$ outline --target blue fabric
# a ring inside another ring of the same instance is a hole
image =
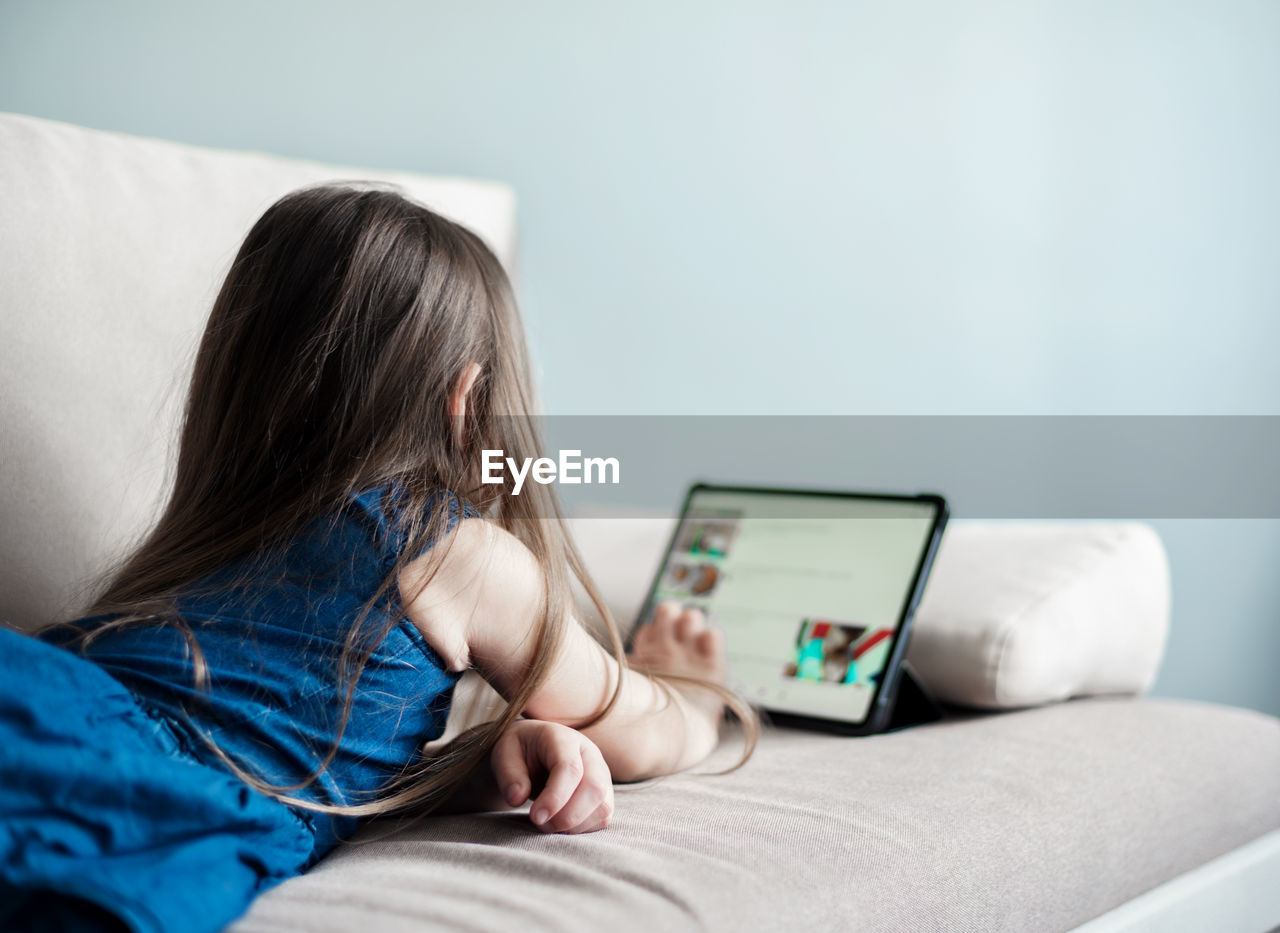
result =
[[[313,852],[310,827],[290,809],[256,792],[226,772],[204,765],[182,754],[177,738],[164,722],[147,714],[125,687],[89,661],[30,637],[0,628],[0,929],[100,929],[68,895],[101,905],[137,931],[180,933],[221,929],[241,913],[256,894],[301,871]]]
[[[57,647],[105,617],[88,618],[33,639],[5,633],[0,691],[0,821],[0,885],[23,891],[46,889],[75,894],[115,910],[138,930],[216,930],[240,913],[257,892],[302,870],[354,829],[354,819],[333,819],[288,807],[255,791],[228,772],[200,737],[204,735],[253,772],[279,785],[303,780],[325,759],[335,739],[346,693],[336,665],[348,634],[390,571],[404,544],[393,488],[355,496],[339,513],[318,521],[285,546],[224,568],[185,592],[175,607],[190,627],[209,667],[209,686],[198,691],[184,636],[175,627],[143,624],[107,631],[87,645],[87,660]],[[321,802],[362,803],[414,758],[422,744],[441,735],[459,672],[453,672],[401,613],[394,593],[380,600],[359,626],[374,649],[360,677],[336,758],[311,786],[290,793]],[[451,494],[441,494],[434,507],[448,507],[451,527],[476,510]]]

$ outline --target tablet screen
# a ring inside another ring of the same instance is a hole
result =
[[[672,599],[705,611],[709,624],[725,631],[730,686],[753,702],[770,709],[854,722],[864,721],[874,699],[937,517],[938,506],[930,500],[792,493],[695,486],[640,620],[647,624],[657,603]]]

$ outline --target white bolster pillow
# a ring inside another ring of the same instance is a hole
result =
[[[1149,526],[1133,523],[989,523],[955,522],[946,532],[915,621],[907,657],[922,681],[941,699],[958,704],[990,708],[1024,707],[1093,694],[1141,694],[1152,686],[1163,654],[1170,616],[1170,582],[1166,555],[1157,533]]]

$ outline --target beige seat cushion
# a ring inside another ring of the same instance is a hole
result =
[[[373,842],[341,849],[310,872],[261,897],[236,932],[465,930],[472,931],[791,930],[802,929],[1064,931],[1280,825],[1280,722],[1263,714],[1190,702],[1101,698],[955,720],[878,737],[844,738],[790,730],[771,731],[746,767],[728,776],[680,775],[619,789],[613,825],[602,833],[546,837],[514,813],[439,818]],[[730,737],[702,771],[734,762],[737,747]]]

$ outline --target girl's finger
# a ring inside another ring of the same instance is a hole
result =
[[[611,813],[613,804],[613,789],[611,775],[599,752],[593,747],[582,747],[583,774],[572,796],[563,808],[548,824],[557,832],[571,832],[590,819],[604,807]]]
[[[581,755],[575,749],[570,753],[559,752],[555,757],[543,757],[543,761],[551,765],[550,773],[542,793],[538,795],[531,808],[530,815],[532,822],[540,828],[547,828],[572,797],[580,782],[584,771]]]
[[[518,806],[528,799],[531,788],[531,779],[524,749],[516,730],[508,730],[499,738],[490,756],[490,764],[497,786],[508,804],[512,806]]]
[[[597,748],[584,749],[584,763],[587,768],[583,784],[597,784],[603,788],[604,798],[598,806],[581,821],[565,831],[573,834],[598,831],[607,827],[614,810],[614,798],[612,778],[607,765]]]
[[[680,614],[675,623],[675,636],[682,641],[703,630],[705,618],[701,610],[694,608],[686,610]]]
[[[563,831],[569,834],[579,834],[599,831],[608,827],[612,812],[612,807],[602,803],[589,817],[573,828]]]
[[[717,629],[707,629],[697,634],[695,641],[696,647],[705,655],[714,656],[722,653],[724,642],[724,636],[722,631]]]
[[[680,603],[673,601],[665,601],[655,608],[651,625],[655,635],[660,633],[667,635],[673,634],[676,620],[680,614],[682,607]]]

